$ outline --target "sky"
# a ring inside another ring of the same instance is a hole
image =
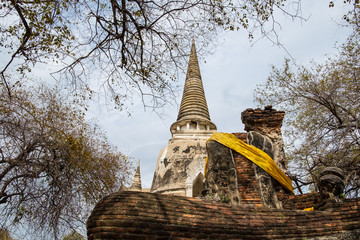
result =
[[[299,64],[309,65],[310,60],[320,62],[327,58],[325,54],[331,55],[336,53],[334,46],[336,42],[343,42],[347,36],[349,30],[339,25],[344,12],[342,1],[334,2],[340,7],[328,8],[328,1],[317,1],[305,0],[302,9],[302,14],[308,21],[293,21],[289,18],[282,18],[281,23],[282,30],[278,32],[280,40],[286,50],[265,39],[255,42],[250,42],[245,31],[226,33],[220,37],[220,43],[211,55],[199,56],[199,63],[206,97],[211,119],[217,126],[218,132],[244,132],[244,127],[241,121],[241,112],[248,108],[255,108],[259,106],[253,100],[253,93],[258,84],[263,84],[269,75],[272,65],[281,66],[288,54]],[[162,109],[163,114],[159,115],[150,110],[145,110],[140,102],[133,105],[131,109],[131,118],[126,114],[97,107],[93,107],[88,113],[89,117],[95,118],[107,135],[110,141],[124,153],[132,158],[135,167],[139,159],[141,163],[142,188],[150,188],[159,152],[166,145],[171,137],[170,126],[176,120],[181,98],[181,89],[175,104]],[[179,78],[179,84],[184,85],[185,75]],[[189,54],[191,45],[191,38],[183,40],[189,42]]]

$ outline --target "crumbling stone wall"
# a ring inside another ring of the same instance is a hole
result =
[[[192,139],[171,139],[167,147],[166,147],[160,152],[155,171],[151,188],[151,192],[155,192],[178,195],[188,196],[192,196],[193,190],[193,182],[200,172],[203,172],[206,158],[206,147],[205,145],[206,139],[198,139],[194,138]]]
[[[245,131],[249,132],[256,131],[263,135],[267,136],[271,140],[273,144],[273,159],[279,168],[286,174],[287,167],[284,150],[284,144],[281,132],[281,128],[285,113],[284,111],[278,111],[272,108],[272,106],[266,106],[264,110],[258,109],[253,109],[249,108],[242,112],[241,117],[242,121],[245,126]]]
[[[233,154],[236,166],[238,183],[238,188],[241,204],[241,205],[246,204],[244,205],[257,206],[263,206],[262,201],[261,193],[259,188],[258,183],[254,169],[254,164],[246,158],[238,153],[233,151]],[[246,138],[246,134],[245,135]]]
[[[261,192],[261,196],[264,207],[275,208],[282,208],[281,202],[277,199],[277,191],[275,187],[277,183],[270,175],[261,168],[254,163],[253,166],[258,183],[259,187],[259,191]],[[268,154],[273,160],[275,152],[274,149],[276,148],[274,144],[268,137],[263,135],[258,132],[254,131],[250,131],[247,135],[247,140],[248,144],[254,146]]]
[[[344,199],[344,190],[345,186],[344,179],[344,175],[343,171],[339,168],[335,167],[324,167],[320,172],[318,179],[318,187],[319,193],[321,197],[321,202],[315,205],[315,209],[322,210],[331,210],[332,203],[342,202]]]
[[[215,141],[208,141],[207,144],[208,159],[207,168],[206,179],[203,186],[202,197],[209,200],[214,200],[220,202],[230,203],[235,205],[239,205],[240,201],[238,189],[237,177],[237,173],[233,156],[232,155],[232,150]]]
[[[324,239],[337,239],[358,240],[360,236],[360,199],[345,200],[344,202],[334,204],[332,211],[295,211],[248,206],[230,206],[226,204],[203,201],[196,198],[159,194],[136,192],[117,192],[106,197],[97,204],[87,222],[87,235],[89,240],[120,239],[241,239],[245,240],[284,239],[292,240],[297,239],[317,240]]]
[[[222,196],[227,196],[229,202],[235,205],[247,204],[251,204],[255,206],[262,206],[270,208],[282,208],[282,205],[278,198],[279,193],[285,195],[287,191],[282,186],[260,167],[236,152],[214,141],[207,142],[208,160],[208,169],[207,176],[204,183],[204,190],[202,196],[208,199],[219,201],[223,201]],[[241,140],[260,149],[269,155],[275,162],[279,168],[285,172],[285,157],[283,149],[283,142],[281,134],[281,127],[284,116],[284,112],[273,109],[270,105],[263,110],[257,109],[247,109],[242,114],[242,120],[245,125],[245,129],[248,133],[241,133],[233,134]]]
[[[281,202],[278,200],[277,195],[279,184],[267,173],[262,169],[240,154],[230,149],[215,141],[210,141],[207,143],[208,159],[207,174],[204,184],[204,189],[202,194],[203,198],[214,200],[220,202],[229,202],[235,205],[250,204],[254,206],[264,206],[270,208],[282,208]],[[269,138],[253,131],[249,133],[235,134],[238,138],[262,150],[273,157],[273,144]]]

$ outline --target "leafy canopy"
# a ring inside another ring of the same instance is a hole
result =
[[[203,45],[216,42],[216,36],[223,30],[231,30],[246,29],[249,33],[249,37],[253,38],[253,32],[258,28],[263,35],[271,36],[278,26],[273,13],[278,10],[294,17],[298,16],[299,7],[298,3],[288,3],[293,6],[291,12],[287,11],[286,0],[267,1],[199,0],[169,1],[158,0],[154,1],[132,0],[85,0],[81,1],[63,0],[36,0],[32,1],[18,0],[3,1],[0,10],[0,53],[7,55],[7,64],[0,69],[1,81],[11,95],[11,89],[20,77],[24,77],[39,63],[56,63],[56,78],[66,80],[66,85],[71,86],[81,98],[95,92],[103,91],[121,109],[131,102],[131,96],[135,93],[140,94],[144,103],[155,107],[160,106],[172,96],[173,83],[178,69],[184,65],[189,48],[190,37],[195,38],[198,44]]]
[[[290,172],[300,192],[303,187],[311,185],[312,189],[316,188],[318,173],[325,166],[338,166],[345,172],[345,180],[346,186],[345,193],[349,196],[359,196],[360,192],[360,84],[360,56],[359,33],[357,31],[340,47],[338,56],[329,58],[323,63],[312,63],[310,67],[296,67],[292,65],[290,60],[286,60],[282,68],[273,67],[271,74],[266,83],[258,87],[255,92],[256,100],[261,104],[273,104],[286,111],[286,115],[284,127],[289,146],[287,153],[291,168]]]
[[[86,122],[84,118],[84,113],[73,105],[68,104],[58,96],[58,91],[42,88],[34,88],[13,90],[11,97],[2,90],[0,102],[0,215],[2,227],[20,226],[26,222],[35,233],[49,235],[49,229],[53,230],[52,235],[56,240],[59,233],[69,228],[83,225],[91,208],[101,197],[119,189],[122,184],[127,180],[128,172],[128,159],[110,144],[99,128]]]

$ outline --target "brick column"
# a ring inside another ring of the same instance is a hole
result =
[[[284,111],[278,111],[272,108],[272,106],[266,106],[264,110],[258,109],[253,109],[249,108],[242,112],[241,117],[242,121],[245,126],[245,131],[249,132],[252,131],[256,131],[270,138],[274,145],[274,155],[273,159],[277,165],[282,171],[286,173],[287,166],[284,151],[284,145],[282,136],[281,132],[281,128],[285,113]]]

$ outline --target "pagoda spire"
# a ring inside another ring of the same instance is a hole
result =
[[[141,183],[140,166],[140,161],[139,159],[138,164],[134,178],[132,182],[132,184],[130,188],[130,190],[136,191],[140,191],[142,190]]]
[[[202,125],[208,130],[216,130],[215,124],[211,122],[206,99],[203,86],[200,70],[197,54],[195,45],[195,41],[193,38],[191,49],[183,93],[182,99],[177,119],[177,121],[172,125],[170,129],[172,133],[175,131],[175,127],[178,131],[186,122],[192,121]]]
[[[193,39],[190,54],[182,99],[177,119],[170,127],[172,137],[169,140],[168,145],[161,150],[158,159],[151,188],[151,192],[188,196],[198,196],[201,189],[204,169],[207,154],[206,147],[206,142],[213,133],[216,132],[216,125],[211,122],[203,86],[195,45],[195,41]]]
[[[193,38],[187,73],[184,88],[183,95],[179,111],[177,120],[197,118],[209,120],[210,122],[210,118],[206,100],[198,61],[194,39]]]

